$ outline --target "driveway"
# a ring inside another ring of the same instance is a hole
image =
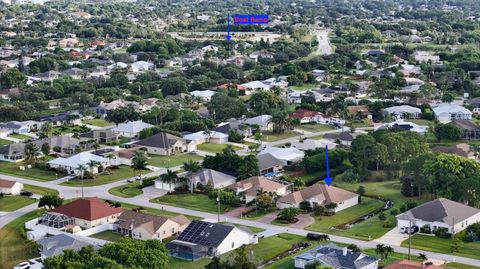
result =
[[[228,217],[241,217],[243,212],[247,211],[247,209],[245,205],[242,205],[242,206],[235,208],[225,213],[224,215]]]
[[[407,234],[401,234],[397,227],[396,227],[391,230],[381,237],[373,241],[383,244],[392,245],[396,246],[400,246],[403,241],[409,238]]]
[[[154,198],[162,196],[166,194],[167,194],[168,191],[155,188],[155,185],[144,188],[143,189],[143,194],[140,195],[135,197],[135,199],[136,199],[148,202],[150,200]]]
[[[277,210],[276,212],[273,212],[266,215],[257,220],[257,222],[266,223],[264,224],[269,224],[274,220],[275,220],[278,214]]]
[[[297,216],[298,221],[297,222],[290,225],[288,226],[292,228],[303,229],[309,226],[315,222],[315,219],[309,214],[301,214]]]

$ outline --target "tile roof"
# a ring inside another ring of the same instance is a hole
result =
[[[358,194],[351,192],[347,191],[343,189],[332,186],[328,186],[323,184],[315,184],[298,191],[291,193],[279,198],[278,201],[282,203],[297,204],[303,201],[316,197],[318,201],[325,201],[325,204],[338,203],[358,196]]]
[[[50,211],[53,212],[58,213],[72,217],[90,221],[95,220],[123,212],[122,208],[111,207],[106,203],[97,197],[92,197],[90,198],[79,199],[65,205],[60,206]]]
[[[269,153],[264,153],[266,154],[261,154],[257,156],[258,163],[259,169],[260,171],[268,169],[274,167],[279,166],[283,166],[284,164],[284,162],[276,158],[271,154]]]
[[[319,112],[305,109],[299,108],[301,109],[297,109],[295,112],[291,113],[290,117],[298,119],[301,119],[307,117],[312,117],[318,115],[322,115],[323,117],[323,114]]]
[[[0,179],[0,188],[11,188],[18,182],[6,180]]]
[[[174,217],[168,217],[158,216],[136,212],[135,211],[127,210],[122,213],[119,217],[117,221],[118,227],[126,229],[131,229],[131,227],[136,228],[142,226],[152,234],[156,232],[160,228],[169,220],[178,223],[180,226],[189,223],[189,220],[185,216],[181,215]]]
[[[278,190],[287,186],[287,184],[283,184],[282,182],[268,179],[268,178],[261,176],[255,176],[239,181],[226,187],[227,188],[237,190],[235,189],[240,189],[245,190],[246,193],[250,195],[256,195],[257,191],[261,189],[266,192],[274,192]]]

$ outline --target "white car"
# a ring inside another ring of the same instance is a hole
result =
[[[30,268],[30,263],[28,262],[23,262],[19,264],[14,267],[14,269],[25,269]]]
[[[126,180],[128,181],[126,182],[131,183],[135,181],[135,179],[134,178],[130,178]]]
[[[146,176],[145,175],[140,175],[142,176],[135,176],[135,180],[139,180],[137,181],[142,180],[146,179]]]

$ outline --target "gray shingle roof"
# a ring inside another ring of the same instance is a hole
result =
[[[277,166],[283,166],[284,163],[276,158],[271,154],[269,153],[265,153],[267,154],[262,154],[257,156],[259,169],[260,171],[264,170]]]
[[[164,148],[164,149],[172,147],[178,140],[182,141],[186,144],[186,140],[177,136],[163,132],[162,132],[146,138],[135,143],[136,145],[145,146],[151,147]]]
[[[57,235],[45,238],[39,241],[39,243],[42,247],[42,252],[41,250],[42,255],[49,257],[62,254],[63,250],[70,249],[77,251],[81,249],[81,248],[91,244],[85,241],[81,241],[73,237],[66,234],[59,234]]]

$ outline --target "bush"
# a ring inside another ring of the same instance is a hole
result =
[[[383,225],[384,228],[394,228],[396,225],[396,221],[393,219],[387,219],[389,220],[385,220],[382,225]]]
[[[404,202],[400,208],[400,210],[402,213],[411,209],[417,206],[417,203],[415,201],[409,200],[405,202]]]
[[[378,217],[381,221],[385,221],[386,219],[386,217],[384,213],[382,213],[384,212],[380,213]]]
[[[140,190],[141,189],[149,186],[153,186],[155,183],[154,178],[148,178],[143,180],[141,185],[139,185]]]
[[[300,201],[299,208],[304,211],[311,212],[312,210],[311,203],[308,201],[302,201],[301,203]]]
[[[400,212],[396,209],[392,209],[390,212],[391,215],[394,216],[398,215],[399,213]]]
[[[422,233],[431,234],[431,229],[429,225],[424,225],[426,226],[420,227],[420,232]]]
[[[436,230],[435,235],[436,236],[440,238],[451,238],[452,234],[448,232],[448,229],[447,228],[443,228],[441,227]]]

